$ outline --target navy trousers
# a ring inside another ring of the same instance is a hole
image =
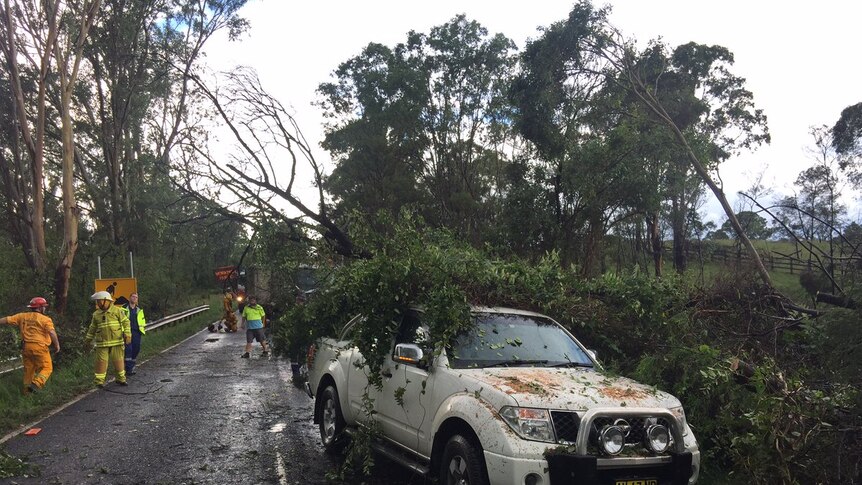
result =
[[[133,370],[136,364],[136,360],[141,348],[141,334],[136,332],[132,332],[131,344],[125,346],[125,370],[127,373]]]

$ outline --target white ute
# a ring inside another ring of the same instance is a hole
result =
[[[595,359],[566,329],[545,315],[506,308],[472,308],[474,325],[439,356],[430,356],[431,340],[420,309],[406,313],[392,342],[391,350],[381,369],[382,390],[368,384],[367,372],[358,349],[350,347],[351,333],[362,316],[349,321],[336,339],[321,339],[309,352],[307,393],[316,400],[314,416],[326,451],[340,450],[347,436],[366,419],[362,398],[367,387],[382,434],[374,449],[419,473],[437,477],[441,484],[541,485],[554,484],[671,485],[695,484],[699,473],[700,451],[677,398],[629,379],[607,375]]]

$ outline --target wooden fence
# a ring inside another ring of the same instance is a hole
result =
[[[769,251],[761,249],[760,254],[764,265],[771,271],[779,271],[794,274],[806,271],[818,271],[821,264],[826,267],[829,263],[828,258],[821,257],[822,263],[812,256],[809,258],[808,252],[797,251],[789,255],[774,251]],[[726,265],[743,266],[751,263],[751,258],[747,250],[743,248],[709,245],[700,245],[693,242],[687,249],[686,253],[690,262],[701,257],[705,261],[715,263],[721,263]],[[836,264],[834,270],[835,274],[844,273],[847,269],[841,264]],[[665,255],[672,255],[672,247],[665,246]],[[836,257],[841,254],[840,247],[836,252]]]

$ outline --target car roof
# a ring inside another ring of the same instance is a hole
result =
[[[474,314],[480,313],[499,314],[512,314],[528,316],[550,318],[546,315],[532,311],[506,307],[492,307],[477,305],[470,305],[470,312]],[[412,305],[409,309],[424,313],[426,307],[419,305]]]

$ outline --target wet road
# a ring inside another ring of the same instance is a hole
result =
[[[39,469],[40,477],[5,479],[1,483],[75,484],[141,484],[258,483],[297,484],[334,483],[326,479],[327,473],[340,467],[343,458],[327,456],[320,447],[317,426],[312,423],[313,402],[300,388],[292,384],[288,361],[263,358],[257,346],[250,359],[240,359],[245,334],[214,334],[202,332],[140,366],[126,388],[111,383],[38,424],[42,431],[34,436],[20,435],[5,443],[6,452],[25,458]],[[398,466],[379,459],[370,483],[417,485],[424,482]]]

